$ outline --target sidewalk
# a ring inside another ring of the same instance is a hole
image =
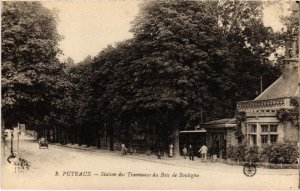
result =
[[[114,150],[116,151],[111,151],[107,149],[103,149],[92,146],[88,147],[86,145],[78,146],[78,144],[73,144],[75,145],[69,144],[64,145],[57,143],[52,143],[49,148],[50,150],[52,146],[63,147],[84,151],[91,152],[102,155],[102,154],[109,155],[113,157],[124,158],[135,160],[141,160],[145,161],[159,163],[174,166],[179,166],[188,168],[204,170],[211,171],[211,170],[216,171],[228,172],[237,173],[241,173],[243,168],[242,166],[232,165],[221,162],[212,163],[210,158],[206,163],[201,161],[202,158],[194,157],[194,161],[190,161],[188,157],[185,160],[182,155],[174,158],[164,157],[162,156],[160,160],[156,155],[149,155],[136,153],[132,154],[122,155],[120,151]],[[291,169],[273,169],[263,168],[259,167],[259,173],[263,175],[275,175],[282,174],[283,172],[288,175],[293,174],[295,170]],[[270,174],[270,170],[272,173]]]
[[[161,156],[161,160],[160,158],[159,160],[157,156],[153,154],[149,155],[137,153],[130,154],[124,155],[121,154],[121,151],[115,150],[116,151],[111,151],[107,149],[99,148],[93,146],[87,147],[86,145],[78,146],[78,144],[68,144],[64,145],[57,143],[51,143],[51,145],[70,148],[75,149],[86,151],[93,152],[100,154],[104,154],[116,157],[120,157],[134,159],[142,160],[147,161],[160,163],[172,165],[188,167],[189,166],[194,168],[195,167],[200,165],[203,166],[226,166],[231,167],[231,165],[228,165],[223,163],[217,162],[215,163],[211,162],[211,159],[208,159],[206,163],[202,162],[201,163],[201,159],[196,156],[194,157],[194,161],[190,161],[188,155],[184,160],[183,156],[173,157],[169,157]]]
[[[195,161],[190,161],[188,157],[185,160],[182,155],[174,158],[164,157],[163,155],[160,160],[156,155],[149,155],[137,153],[122,155],[120,151],[114,150],[116,151],[111,151],[105,148],[98,148],[93,146],[89,147],[85,145],[80,146],[77,144],[69,144],[63,145],[59,143],[50,143],[49,150],[53,149],[55,153],[57,151],[54,149],[63,149],[63,148],[76,150],[79,152],[87,152],[94,155],[101,157],[102,156],[108,156],[123,159],[121,160],[142,161],[170,165],[170,170],[174,166],[183,167],[193,169],[198,169],[204,172],[211,173],[212,171],[219,172],[231,172],[235,174],[240,174],[243,170],[243,166],[239,166],[234,164],[227,164],[224,162],[218,162],[214,163],[209,158],[207,163],[201,162],[201,159],[197,157],[194,157]],[[258,167],[258,174],[265,175],[289,175],[294,174],[298,171],[294,169],[271,169],[262,167]],[[24,136],[20,136],[22,141],[30,142],[34,143],[34,147],[39,150],[37,141],[32,137]],[[23,151],[20,156],[25,158],[29,160],[29,158],[26,158]],[[24,150],[26,147],[20,147]],[[33,165],[36,162],[31,161]]]

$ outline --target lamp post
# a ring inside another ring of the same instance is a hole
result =
[[[13,129],[11,132],[11,154],[13,154],[13,138],[14,140]]]

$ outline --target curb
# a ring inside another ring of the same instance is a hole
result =
[[[299,169],[299,165],[297,164],[278,164],[262,162],[256,162],[258,163],[253,163],[256,167],[270,169]],[[242,166],[247,163],[245,162],[239,162],[239,163],[235,161],[229,160],[231,161],[226,160],[222,163],[233,166]]]
[[[170,163],[162,159],[152,160],[147,158],[131,157],[135,155],[126,155],[127,158],[144,161],[157,163],[159,164],[163,164],[172,166],[183,167],[193,169],[197,169],[211,171],[212,169],[203,167],[203,165],[201,169],[201,166],[190,166],[179,164]],[[67,145],[51,144],[54,146],[69,148],[76,150],[82,150],[95,153],[101,154],[103,153],[99,152],[102,149],[96,150],[92,150],[83,148],[79,148],[71,147]],[[113,153],[108,152],[104,154],[107,154],[114,157],[119,158],[123,158],[122,155],[118,155]],[[229,172],[228,170],[218,169],[213,169],[213,171]],[[239,172],[233,171],[230,172],[239,174]],[[222,163],[220,164],[225,164],[223,163]]]

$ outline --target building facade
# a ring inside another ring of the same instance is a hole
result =
[[[226,154],[227,147],[229,146],[238,144],[238,142],[235,136],[236,122],[235,118],[226,118],[224,119],[216,120],[207,122],[201,125],[206,131],[206,144],[210,152],[210,154],[216,154],[220,157],[218,158],[222,158],[227,155]]]
[[[237,103],[237,110],[240,115],[244,115],[244,119],[241,123],[241,130],[244,136],[243,137],[242,142],[250,146],[255,146],[261,147],[265,144],[293,142],[298,142],[299,138],[299,106],[298,102],[299,96],[299,76],[298,59],[296,53],[296,41],[295,38],[288,54],[286,51],[286,57],[284,61],[285,67],[281,76],[263,92],[253,100],[249,101],[242,101]]]

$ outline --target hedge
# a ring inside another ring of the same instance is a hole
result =
[[[275,144],[269,145],[264,146],[261,155],[262,153],[262,158],[264,158],[264,160],[273,163],[279,163],[288,164],[292,164],[297,162],[297,158],[299,158],[299,154],[297,145],[292,143],[279,143]]]
[[[231,146],[227,148],[227,157],[234,160],[235,161],[245,161],[258,162],[259,160],[259,156],[258,147],[247,147],[246,145],[242,144],[235,146]]]
[[[250,162],[248,161],[255,162],[268,162],[278,164],[293,164],[297,162],[297,158],[299,158],[299,154],[297,144],[293,143],[278,143],[276,144],[272,144],[263,146],[261,152],[259,152],[259,150],[257,146],[247,147],[248,146],[241,144],[242,145],[230,146],[227,149],[227,158],[229,158],[235,161],[241,161],[239,162],[245,161]]]

